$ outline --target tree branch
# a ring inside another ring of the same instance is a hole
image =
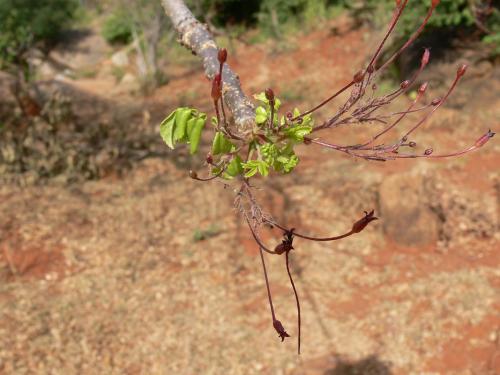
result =
[[[213,79],[219,68],[219,63],[217,59],[218,48],[212,36],[205,26],[196,19],[187,7],[182,0],[160,0],[163,6],[174,27],[179,34],[181,44],[190,50],[195,54],[201,57],[206,75],[209,79]],[[239,77],[225,63],[222,76],[223,86],[223,98],[233,117],[238,133],[246,136],[250,134],[255,123],[255,116],[254,107],[252,103],[243,92],[240,85]]]

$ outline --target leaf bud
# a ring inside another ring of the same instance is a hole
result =
[[[429,148],[424,151],[424,155],[428,156],[432,154],[433,153],[433,149],[431,148]]]
[[[224,64],[226,62],[227,58],[227,50],[224,48],[220,48],[218,51],[218,60],[220,64]]]
[[[267,88],[265,91],[265,95],[267,99],[271,102],[273,102],[275,98],[273,90],[271,88]]]
[[[373,65],[369,65],[367,69],[367,71],[370,75],[371,74],[375,71],[375,69]]]
[[[409,147],[413,148],[417,146],[416,142],[412,141],[411,140],[408,144]]]

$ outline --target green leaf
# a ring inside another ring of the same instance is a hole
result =
[[[274,107],[275,111],[279,110],[279,109],[281,105],[281,100],[277,98],[275,98],[275,100]]]
[[[288,160],[282,162],[282,168],[284,172],[284,173],[288,173],[293,170],[298,163],[299,162],[299,158],[295,155],[293,155],[289,157]]]
[[[257,100],[266,104],[270,103],[269,102],[264,92],[262,92],[258,94],[253,95],[255,96],[253,97]]]
[[[198,150],[198,148],[201,138],[201,134],[206,121],[206,116],[205,114],[201,114],[196,120],[194,126],[190,135],[189,134],[190,148],[190,153],[193,154]]]
[[[285,135],[286,133],[287,137],[296,141],[303,142],[303,140],[304,136],[312,132],[312,125],[302,124],[298,124],[294,126],[285,130]]]
[[[191,134],[194,128],[197,118],[198,117],[192,117],[187,123],[187,127],[186,131],[188,139],[188,141],[191,137]]]
[[[253,176],[257,173],[257,167],[255,167],[250,169],[245,173],[244,177],[249,178]]]
[[[257,124],[261,124],[266,122],[267,120],[267,113],[266,109],[261,106],[260,106],[256,108],[256,117],[255,119]]]
[[[262,176],[267,176],[269,173],[269,165],[267,163],[263,162],[258,164],[257,168],[259,172]]]
[[[262,176],[267,176],[269,172],[269,164],[262,160],[251,160],[246,163],[241,164],[246,171],[245,176],[246,178],[254,176],[258,171]]]
[[[222,154],[226,154],[230,152],[235,150],[236,147],[225,137],[223,133],[219,132],[216,132],[213,142],[212,147],[212,154],[215,155]]]
[[[191,118],[193,110],[189,108],[179,108],[177,111],[175,124],[174,137],[174,141],[185,140],[187,139],[187,121]]]
[[[270,165],[272,165],[279,154],[278,149],[276,145],[272,143],[266,143],[260,146],[260,148],[261,155],[262,155],[264,160]]]
[[[224,175],[225,178],[230,179],[234,177],[243,173],[242,159],[238,154],[236,157],[232,159],[227,168]]]
[[[160,125],[160,134],[167,146],[174,150],[175,145],[174,138],[174,133],[176,113],[178,111],[174,111],[162,121]]]

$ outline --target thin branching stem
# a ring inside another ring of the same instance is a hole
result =
[[[289,265],[289,255],[290,251],[285,252],[285,259],[286,267],[289,278],[291,284],[293,289],[296,302],[297,309],[298,329],[298,344],[297,350],[299,355],[300,355],[301,343],[301,311],[299,299],[297,291],[292,277]]]

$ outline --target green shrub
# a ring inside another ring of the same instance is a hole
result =
[[[22,55],[34,45],[39,45],[46,48],[53,44],[59,36],[62,29],[68,26],[75,16],[78,6],[78,0],[0,0],[0,68],[12,64],[19,64],[22,59]]]
[[[129,14],[122,10],[118,10],[107,18],[104,23],[102,29],[102,34],[106,41],[111,44],[126,44],[132,42],[132,30],[133,22]]]

